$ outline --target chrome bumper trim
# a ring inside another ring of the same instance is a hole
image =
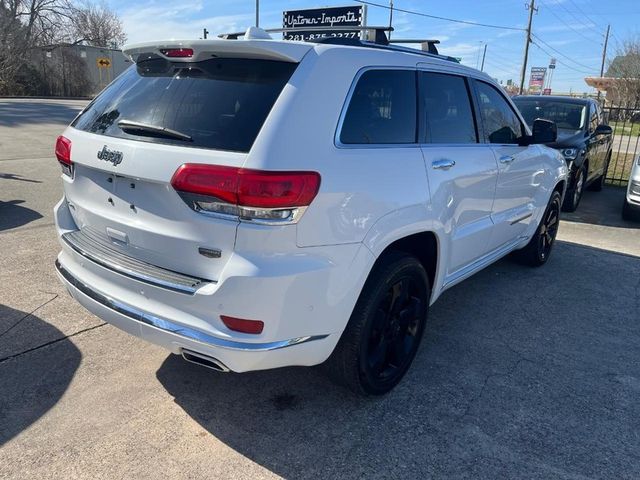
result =
[[[57,271],[63,279],[76,289],[93,300],[106,307],[131,319],[173,334],[195,341],[216,347],[233,350],[260,352],[275,350],[312,341],[325,339],[329,335],[319,335],[299,337],[281,341],[262,343],[241,342],[220,338],[158,317],[108,297],[94,290],[89,286],[76,278],[66,269],[61,264],[57,258],[55,264]]]
[[[105,268],[142,282],[181,293],[194,294],[197,289],[209,281],[199,278],[164,269],[141,261],[126,255],[116,249],[104,238],[97,232],[88,229],[84,229],[63,234],[62,238],[66,244],[79,254]]]

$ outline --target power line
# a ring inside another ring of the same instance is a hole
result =
[[[521,28],[490,24],[481,23],[450,18],[426,14],[421,12],[398,8],[394,6],[393,9],[395,11],[419,16],[429,18],[451,22],[476,26],[499,29],[523,31],[526,29]],[[364,0],[354,0],[358,3],[374,6],[386,9],[391,9],[390,5],[386,5]]]
[[[590,37],[588,37],[578,30],[573,27],[568,23],[561,17],[553,11],[547,3],[540,0],[542,4],[546,6],[548,11],[562,23],[571,30],[575,33],[588,41],[600,44],[599,40],[597,41]],[[585,23],[580,25],[586,25]]]
[[[536,38],[539,42],[543,44],[557,54],[574,63],[580,66],[588,69],[592,71],[593,67],[579,62],[574,60],[570,57],[564,54],[543,40],[538,36],[537,35],[532,33],[532,36]]]
[[[578,24],[584,26],[588,28],[597,26],[598,25],[590,20],[588,21],[592,25],[587,25],[589,24],[583,22],[583,19],[578,18],[577,16],[566,7],[562,1],[558,1],[553,5],[558,5],[576,20]],[[589,38],[584,35],[580,34],[585,38]],[[572,28],[576,33],[578,31]],[[571,28],[566,22],[565,25],[569,26]],[[593,41],[595,40],[591,39],[589,40]],[[598,43],[600,43],[600,40],[598,40]]]
[[[580,13],[585,16],[587,20],[588,20],[596,26],[599,26],[598,23],[588,16],[586,12],[573,0],[569,0],[574,6],[578,11]]]
[[[574,71],[588,75],[592,74],[593,72],[584,71],[580,69],[570,66],[558,59],[556,59],[558,63]],[[532,43],[540,50],[547,55],[551,57],[554,55],[550,53],[537,43],[536,42],[532,40]]]

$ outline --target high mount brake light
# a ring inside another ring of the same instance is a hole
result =
[[[69,139],[61,135],[57,138],[55,148],[55,153],[56,157],[62,168],[63,173],[71,177],[73,176],[73,163],[71,160],[71,148],[72,144]]]
[[[244,219],[267,223],[294,223],[316,196],[320,185],[320,175],[316,172],[286,171],[264,171],[222,166],[198,164],[184,164],[174,173],[171,183],[174,188],[193,209],[202,212],[237,216]]]
[[[172,49],[161,49],[160,52],[164,55],[171,58],[188,58],[193,57],[194,51],[190,48],[174,48]]]

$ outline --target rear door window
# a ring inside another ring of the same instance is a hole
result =
[[[106,89],[72,124],[77,129],[106,136],[221,150],[248,152],[275,102],[298,64],[275,61],[251,59],[218,58],[200,62],[188,63],[171,62],[156,55],[131,67]],[[160,135],[157,128],[144,130],[121,129],[118,122],[126,121],[176,132],[182,135]]]
[[[425,143],[448,144],[464,144],[477,142],[476,128],[470,98],[465,79],[463,77],[445,74],[426,72],[420,72],[420,85],[423,117]]]
[[[500,144],[517,144],[519,139],[523,134],[523,127],[518,117],[504,97],[496,88],[482,81],[476,81],[479,108],[484,130],[485,141],[489,143]]]
[[[344,144],[408,144],[416,142],[416,119],[417,113],[416,74],[415,70],[369,70],[362,74],[357,83],[350,100],[344,119],[340,135],[340,142]]]

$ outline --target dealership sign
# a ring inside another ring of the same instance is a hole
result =
[[[287,11],[283,12],[283,28],[305,28],[322,27],[322,29],[315,31],[311,30],[302,32],[290,31],[283,31],[283,39],[288,40],[302,40],[307,41],[327,37],[360,38],[360,30],[346,31],[341,29],[336,31],[326,30],[324,28],[336,27],[363,26],[365,21],[366,9],[364,5],[359,6],[335,7]]]
[[[544,86],[547,69],[546,67],[532,67],[531,70],[529,85],[529,93],[541,93]]]

